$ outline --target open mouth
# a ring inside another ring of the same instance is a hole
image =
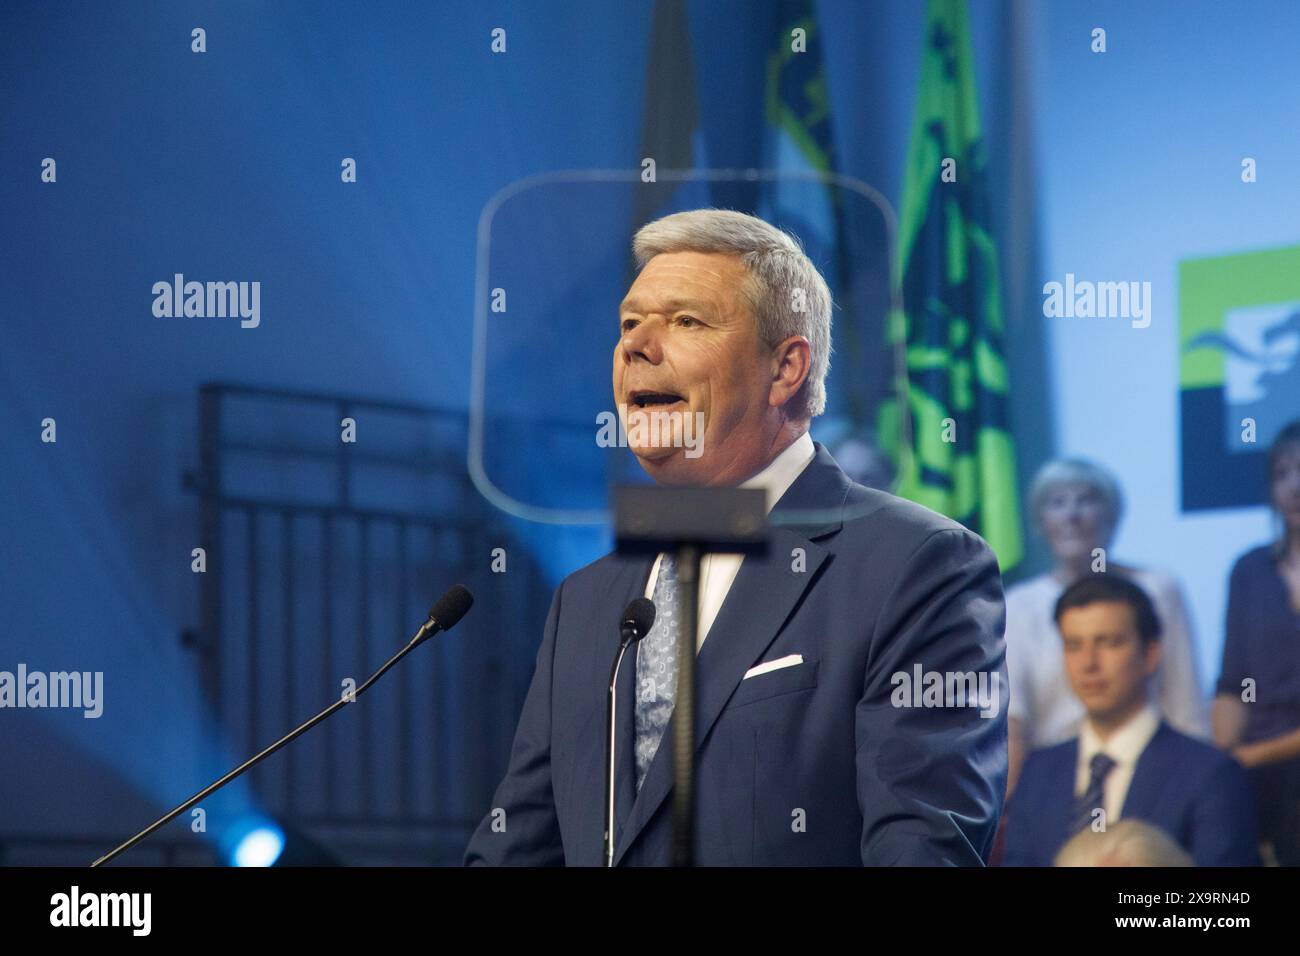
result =
[[[630,407],[645,409],[649,408],[665,409],[685,401],[681,395],[669,392],[651,391],[634,391],[630,396]]]

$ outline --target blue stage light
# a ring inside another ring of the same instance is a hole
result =
[[[269,867],[274,865],[280,857],[285,845],[285,839],[282,829],[265,821],[258,821],[252,825],[241,828],[244,832],[233,841],[233,848],[228,857],[230,864],[237,867]]]

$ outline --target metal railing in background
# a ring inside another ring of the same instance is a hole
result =
[[[466,415],[413,404],[211,383],[200,388],[199,468],[186,476],[187,488],[200,497],[199,534],[207,565],[200,579],[201,627],[193,642],[221,737],[212,742],[240,759],[255,752],[368,676],[412,634],[432,602],[452,583],[464,582],[476,597],[474,610],[455,630],[423,647],[359,702],[250,772],[252,792],[261,809],[331,846],[400,847],[417,833],[428,862],[456,862],[502,773],[550,598],[549,588],[497,513],[484,503],[465,474]],[[496,547],[509,555],[506,574],[491,570]]]

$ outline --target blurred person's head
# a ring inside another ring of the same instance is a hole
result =
[[[1096,548],[1108,548],[1121,517],[1123,502],[1119,484],[1109,471],[1092,462],[1077,458],[1051,460],[1040,468],[1033,481],[1030,493],[1030,510],[1035,527],[1046,539],[1058,567],[1078,572],[1087,566]]]
[[[621,412],[625,407],[629,446],[654,480],[667,484],[736,484],[755,474],[808,429],[810,420],[825,409],[825,379],[829,366],[832,301],[827,284],[794,237],[757,218],[734,211],[704,209],[670,215],[643,226],[633,238],[633,252],[639,272],[620,307],[620,338],[613,353],[613,392]],[[689,455],[681,431],[685,416],[703,423],[702,442]],[[671,423],[671,429],[650,429],[650,415]]]
[[[851,480],[868,487],[887,490],[893,481],[894,473],[893,463],[889,457],[869,435],[851,434],[834,445],[834,456],[837,463]]]
[[[1300,541],[1300,419],[1289,423],[1279,432],[1270,447],[1267,459],[1267,466],[1271,505],[1282,521],[1283,529],[1283,543]]]
[[[1067,842],[1056,855],[1053,866],[1061,867],[1194,867],[1193,858],[1163,830],[1148,823],[1132,818],[1121,820],[1102,831],[1094,831],[1090,828],[1082,830]]]
[[[1094,727],[1104,736],[1126,724],[1148,701],[1147,683],[1160,664],[1160,621],[1149,597],[1137,584],[1112,572],[1087,575],[1066,589],[1055,604],[1054,617],[1062,638],[1066,675]]]

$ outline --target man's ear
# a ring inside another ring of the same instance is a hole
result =
[[[776,407],[785,406],[797,395],[807,379],[811,368],[811,348],[809,340],[805,337],[796,335],[786,339],[773,348],[772,369],[772,381],[769,393],[769,405]]]
[[[1158,669],[1163,655],[1163,650],[1161,642],[1158,638],[1147,642],[1145,650],[1145,672],[1148,677],[1153,676]]]

